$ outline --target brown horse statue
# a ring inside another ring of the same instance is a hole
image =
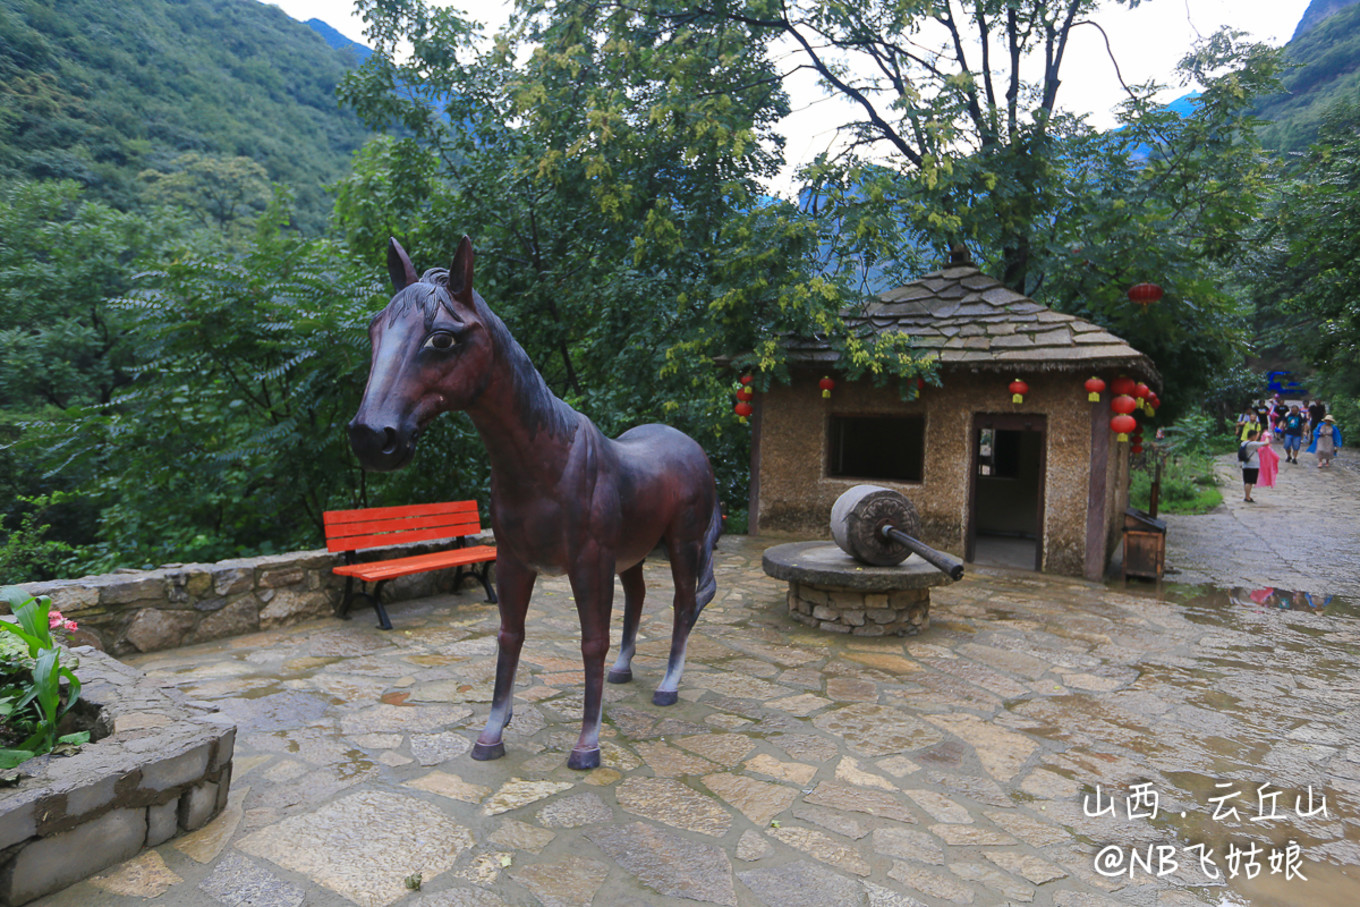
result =
[[[701,610],[716,594],[711,554],[722,526],[714,475],[703,449],[687,435],[664,425],[639,425],[611,441],[589,420],[554,395],[505,326],[473,289],[474,255],[470,239],[464,235],[449,270],[433,269],[418,277],[408,256],[394,238],[389,244],[388,268],[397,293],[371,323],[372,366],[360,408],[348,428],[352,446],[364,468],[393,471],[409,462],[421,429],[443,411],[466,410],[487,450],[491,467],[491,520],[497,544],[496,586],[501,619],[493,700],[488,720],[471,753],[475,760],[504,756],[503,731],[512,717],[512,690],[525,633],[525,615],[538,574],[568,575],[581,624],[585,685],[582,730],[567,763],[583,770],[600,765],[599,735],[615,573],[621,578],[625,596],[621,648],[608,680],[628,683],[644,595],[643,560],[657,546],[664,543],[674,582],[674,619],[669,663],[652,701],[659,706],[676,703],[689,634]]]

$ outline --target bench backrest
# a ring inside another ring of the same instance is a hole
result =
[[[481,530],[477,501],[466,501],[325,512],[323,516],[328,551],[334,552],[399,545],[479,534]]]

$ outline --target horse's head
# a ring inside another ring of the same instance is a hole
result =
[[[348,427],[352,447],[364,468],[380,471],[399,469],[411,459],[420,432],[438,413],[469,408],[485,388],[493,355],[492,342],[479,310],[485,311],[473,290],[473,250],[469,237],[463,236],[447,275],[435,269],[418,278],[409,257],[395,239],[389,241],[388,267],[396,292],[386,308],[371,320],[369,331],[372,347],[370,373],[360,408]]]

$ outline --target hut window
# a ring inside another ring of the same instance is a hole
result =
[[[923,478],[925,419],[923,415],[905,416],[851,417],[831,416],[829,431],[828,475],[832,477],[860,478],[918,482]]]

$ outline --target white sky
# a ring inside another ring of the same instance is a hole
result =
[[[1310,0],[1145,0],[1133,11],[1109,1],[1093,18],[1104,28],[1125,82],[1130,85],[1153,80],[1171,85],[1161,100],[1170,101],[1195,88],[1177,83],[1173,68],[1199,37],[1208,37],[1224,24],[1248,33],[1252,38],[1276,47],[1288,41]],[[1060,108],[1089,114],[1091,124],[1104,129],[1114,124],[1112,110],[1124,96],[1099,31],[1089,26],[1075,28],[1063,67],[1064,81],[1057,98]],[[790,170],[828,148],[836,126],[850,112],[836,102],[820,101],[811,75],[802,83],[789,85],[796,111],[783,122]],[[365,43],[362,20],[353,14],[352,0],[265,0],[301,21],[318,17],[351,39]],[[445,4],[462,8],[467,15],[494,30],[506,19],[511,4],[495,0],[451,0]]]

